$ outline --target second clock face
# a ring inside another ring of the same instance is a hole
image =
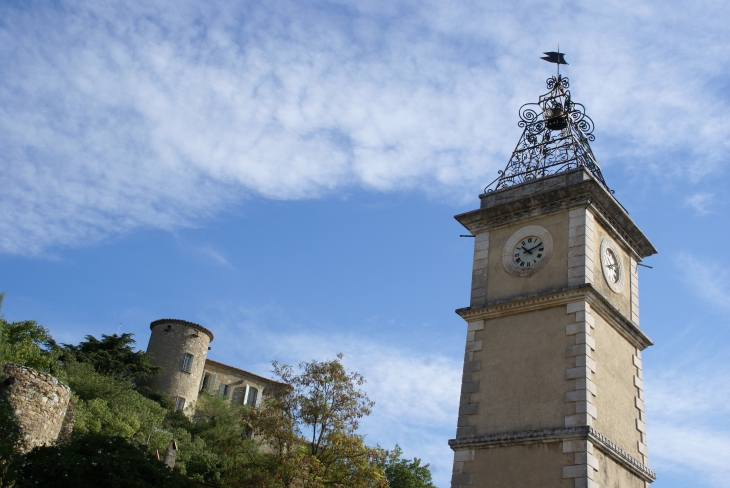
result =
[[[513,248],[512,253],[512,260],[515,266],[522,268],[530,268],[536,265],[545,255],[545,245],[541,237],[532,235],[534,236],[527,236],[516,244]]]
[[[622,264],[622,258],[618,246],[608,237],[604,237],[601,243],[600,252],[600,261],[604,277],[611,290],[619,294],[622,291],[624,282],[624,270]]]
[[[607,280],[611,283],[619,283],[621,270],[620,266],[620,262],[614,252],[611,248],[606,248],[603,254],[603,265],[606,269],[606,276]]]

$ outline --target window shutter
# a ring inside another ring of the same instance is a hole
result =
[[[262,389],[257,392],[257,394],[255,408],[259,408],[260,407],[263,395],[263,391]]]
[[[212,394],[213,393],[215,392],[216,375],[217,374],[213,373],[210,378],[208,386],[208,392]]]

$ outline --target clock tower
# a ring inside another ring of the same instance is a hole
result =
[[[653,343],[639,327],[638,263],[657,252],[607,186],[591,148],[593,124],[582,105],[571,100],[568,79],[558,75],[547,80],[547,91],[536,104],[524,104],[519,113],[523,134],[505,170],[480,196],[480,208],[454,217],[475,236],[470,306],[456,311],[466,321],[466,344],[456,437],[448,442],[454,452],[452,487],[582,488],[587,487],[647,488],[657,477],[648,467],[641,352]]]

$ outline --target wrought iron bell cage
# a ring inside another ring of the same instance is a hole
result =
[[[599,166],[588,143],[595,140],[593,133],[594,125],[592,120],[585,112],[585,107],[581,104],[573,101],[569,89],[569,79],[558,74],[547,80],[548,92],[540,96],[538,103],[529,103],[522,106],[519,111],[520,120],[518,126],[525,129],[505,169],[499,172],[500,176],[485,188],[485,192],[491,192],[547,176],[582,167],[587,169],[610,191],[604,180]]]

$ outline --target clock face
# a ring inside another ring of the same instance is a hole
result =
[[[611,283],[618,284],[620,280],[620,275],[621,271],[619,259],[611,248],[606,248],[603,254],[603,265],[606,270],[606,277],[610,284]]]
[[[530,225],[518,230],[505,242],[502,253],[502,260],[504,268],[509,274],[519,277],[528,277],[536,273],[548,263],[553,247],[552,236],[548,230],[540,226]]]
[[[512,256],[512,260],[515,266],[522,268],[530,268],[538,263],[545,256],[545,245],[541,237],[532,235],[530,236],[526,236],[513,247]]]
[[[611,238],[606,237],[601,241],[600,254],[600,260],[603,273],[606,282],[613,292],[618,293],[622,291],[624,283],[624,277],[622,263],[622,258],[618,247]]]

